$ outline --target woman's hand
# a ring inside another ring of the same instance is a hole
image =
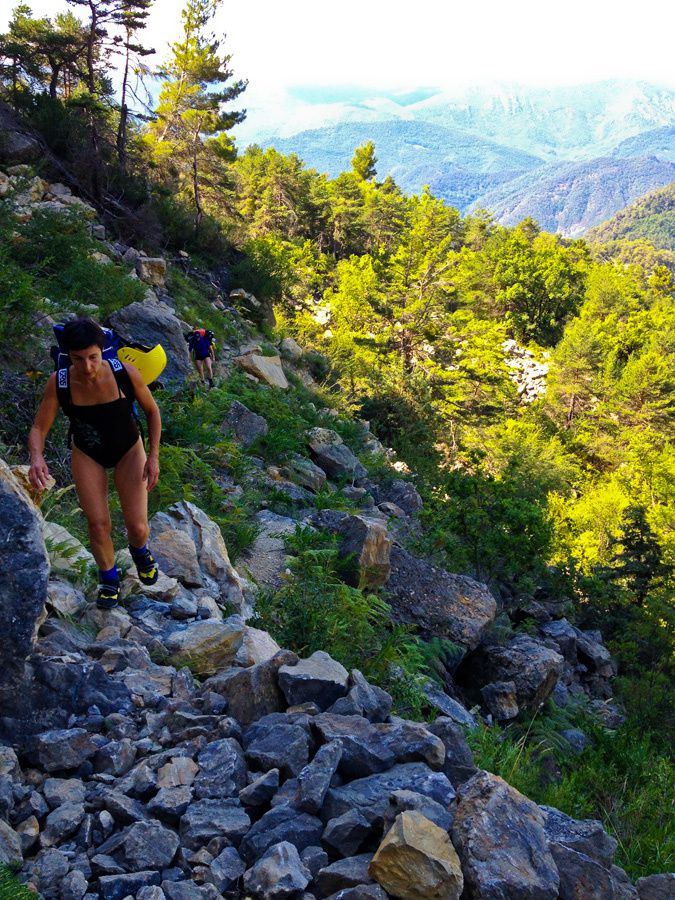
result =
[[[44,490],[48,486],[51,475],[44,457],[38,457],[31,465],[28,474],[29,480],[33,487],[40,491]]]
[[[143,479],[147,481],[147,492],[151,491],[157,484],[160,470],[158,458],[152,455],[146,459],[143,475]]]

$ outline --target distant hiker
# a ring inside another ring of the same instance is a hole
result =
[[[97,606],[108,609],[115,607],[119,600],[119,580],[111,534],[111,519],[109,510],[107,469],[112,468],[129,541],[129,548],[142,585],[151,585],[157,581],[158,568],[147,546],[149,532],[146,494],[157,485],[159,474],[158,456],[161,431],[161,416],[153,397],[134,366],[114,359],[104,360],[105,335],[100,326],[91,319],[81,318],[69,322],[63,327],[62,342],[70,357],[70,365],[59,369],[49,379],[28,440],[31,463],[28,478],[37,489],[44,488],[50,473],[44,457],[45,440],[55,420],[60,406],[70,421],[69,441],[72,448],[72,473],[80,504],[87,520],[92,552],[100,571]],[[147,419],[149,442],[147,458],[134,411],[134,400],[139,404]]]
[[[214,386],[213,377],[213,362],[215,359],[215,335],[213,331],[207,329],[195,327],[187,337],[188,345],[191,354],[202,383],[204,383],[204,368],[206,367],[207,375],[210,388]]]

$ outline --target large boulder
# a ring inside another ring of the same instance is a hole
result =
[[[519,707],[535,709],[546,700],[553,690],[563,670],[564,660],[562,656],[539,641],[526,635],[518,635],[504,645],[486,645],[481,647],[462,665],[461,680],[468,685],[478,685],[493,682],[511,682],[515,683],[516,701]]]
[[[188,501],[181,501],[168,508],[165,512],[157,513],[151,521],[151,531],[153,539],[168,530],[177,530],[183,532],[190,538],[195,549],[203,585],[222,603],[228,603],[241,613],[245,614],[247,610],[244,595],[245,584],[230,562],[228,552],[219,527],[200,509]],[[191,567],[192,578],[196,576]]]
[[[30,498],[21,486],[4,461],[0,460],[0,691],[11,683],[31,649],[37,622],[47,599],[47,588],[49,576],[49,563],[42,530],[42,520]]]
[[[400,546],[394,545],[390,557],[391,571],[387,586],[387,602],[391,605],[394,616],[398,621],[415,624],[428,634],[444,637],[470,648],[476,647],[496,615],[496,602],[485,585],[465,576],[451,574],[424,561],[414,557]]]
[[[170,661],[177,667],[189,666],[192,672],[200,677],[212,675],[231,665],[242,643],[245,627],[238,616],[222,622],[211,620],[192,623],[186,628],[172,633],[164,642],[169,654]]]
[[[283,370],[279,356],[264,356],[260,353],[252,351],[234,358],[234,362],[237,366],[270,386],[286,390],[289,385]]]
[[[152,258],[139,256],[136,260],[135,265],[136,273],[140,280],[154,287],[164,287],[166,278],[167,268],[166,262],[162,257]]]
[[[350,478],[357,483],[364,480],[367,476],[367,471],[354,454],[335,431],[320,427],[310,428],[307,434],[308,442],[314,461],[330,478]]]
[[[402,900],[457,900],[462,893],[464,881],[459,859],[447,833],[419,812],[414,810],[401,812],[379,846],[369,866],[369,874],[390,894]]]
[[[109,324],[126,339],[152,346],[161,343],[167,355],[167,364],[162,376],[162,381],[174,381],[181,382],[185,380],[190,371],[190,362],[187,345],[184,335],[184,326],[169,305],[158,301],[147,300],[142,302],[135,302],[113,313],[109,318]]]
[[[388,534],[386,526],[380,520],[361,515],[354,515],[345,517],[338,525],[337,532],[340,538],[340,555],[344,557],[352,557],[355,564],[355,570],[352,574],[352,582],[358,586],[372,588],[386,584],[390,574],[390,558],[393,541]]]
[[[268,433],[269,427],[264,417],[253,412],[239,401],[233,400],[219,430],[224,433],[232,433],[238,442],[246,448],[260,436],[264,436]]]
[[[452,830],[452,841],[459,855],[469,896],[501,900],[516,897],[532,900],[557,900],[560,881],[558,871],[549,849],[544,828],[544,817],[537,806],[497,776],[481,771],[462,786],[458,793],[458,803]]]

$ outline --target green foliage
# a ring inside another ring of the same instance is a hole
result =
[[[335,539],[309,530],[296,529],[296,534],[289,539],[289,547],[296,554],[291,563],[292,578],[278,591],[265,594],[259,598],[256,608],[257,625],[270,631],[281,644],[306,657],[317,650],[325,650],[349,669],[358,667],[371,680],[394,692],[410,713],[419,712],[423,704],[422,684],[418,680],[425,666],[417,641],[407,629],[391,624],[388,605],[376,596],[345,584],[341,577],[348,562],[339,559]]]
[[[0,866],[0,900],[33,900],[37,895],[22,885],[9,865],[2,863]]]

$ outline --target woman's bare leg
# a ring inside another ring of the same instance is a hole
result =
[[[199,360],[195,359],[195,364],[201,381],[204,382],[204,360]]]
[[[137,442],[125,455],[116,466],[114,472],[114,478],[119,497],[129,542],[134,547],[143,547],[147,542],[149,531],[147,506],[148,506],[147,482],[142,478],[146,459],[145,449],[140,438]]]
[[[112,526],[108,504],[108,482],[105,468],[73,446],[71,466],[79,501],[88,523],[91,550],[99,569],[106,571],[115,565],[115,555],[111,535]]]

